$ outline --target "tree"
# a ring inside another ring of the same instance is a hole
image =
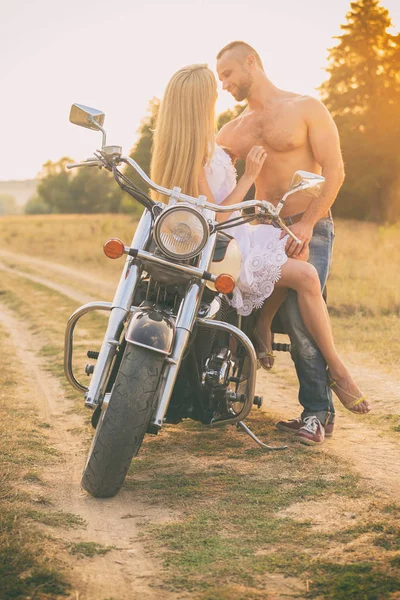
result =
[[[149,103],[147,109],[147,113],[141,121],[138,131],[139,137],[130,154],[130,158],[136,161],[148,176],[150,172],[151,153],[154,130],[160,102],[157,98],[153,97]],[[127,193],[122,193],[120,212],[137,214],[140,215],[143,209],[139,203]],[[148,194],[149,190],[148,186],[132,167],[128,166],[124,169],[125,175],[138,187],[143,191]]]
[[[96,167],[83,167],[76,171],[70,171],[66,169],[67,164],[75,162],[70,158],[65,157],[56,162],[49,161],[43,165],[41,176],[36,195],[26,204],[25,211],[28,214],[59,213],[82,213],[119,212],[122,197],[122,193],[111,174],[104,169],[100,170]]]
[[[343,34],[338,37],[339,43],[329,51],[330,66],[326,69],[330,77],[320,88],[323,100],[334,117],[340,133],[346,170],[346,179],[335,206],[337,214],[381,221],[393,221],[400,217],[400,183],[399,174],[400,160],[397,149],[400,132],[400,34],[392,35],[387,30],[392,26],[388,11],[376,0],[358,0],[351,3],[351,10],[346,14],[347,23],[341,26]]]
[[[64,157],[57,162],[47,161],[43,166],[40,175],[40,181],[38,185],[36,194],[30,203],[27,204],[26,209],[30,212],[34,206],[39,207],[39,212],[57,213],[64,212],[74,212],[67,209],[71,206],[70,183],[72,173],[66,170],[66,165],[75,162],[69,157]]]
[[[153,97],[150,101],[147,108],[147,113],[141,121],[139,129],[138,128],[139,137],[130,154],[130,158],[136,161],[140,167],[144,170],[148,176],[150,172],[151,155],[153,139],[153,134],[155,127],[160,103],[159,99]],[[148,186],[134,170],[130,167],[127,168],[126,174],[133,182],[145,192],[149,192]]]
[[[118,186],[110,172],[104,169],[99,170],[97,167],[81,167],[72,178],[70,182],[70,204],[68,210],[60,210],[60,212],[89,213],[115,213],[119,212],[122,198],[122,191]]]
[[[228,109],[222,113],[217,117],[217,129],[220,130],[225,124],[238,117],[248,105],[244,104],[236,104],[232,109]]]

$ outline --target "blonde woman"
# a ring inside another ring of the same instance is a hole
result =
[[[229,155],[215,144],[215,104],[217,97],[217,84],[212,72],[205,64],[187,66],[174,74],[168,83],[159,111],[154,137],[151,167],[151,179],[167,189],[178,185],[184,193],[194,196],[204,194],[209,201],[224,205],[240,203],[257,177],[267,156],[262,146],[254,146],[247,155],[244,174],[236,185],[236,172]],[[242,253],[243,263],[231,303],[240,314],[247,315],[255,308],[262,308],[255,333],[258,356],[263,367],[270,368],[271,342],[270,323],[282,299],[282,289],[292,288],[297,292],[301,315],[308,330],[318,346],[327,363],[332,387],[344,406],[354,413],[361,414],[369,412],[370,408],[335,349],[328,312],[321,294],[319,279],[315,268],[307,262],[288,258],[285,252],[286,239],[280,239],[281,231],[273,226],[263,224],[252,226],[247,224],[228,230],[237,240]],[[323,443],[325,434],[324,425],[314,415],[304,418],[304,423],[295,436],[308,445]],[[154,193],[154,199],[162,201],[162,197]]]

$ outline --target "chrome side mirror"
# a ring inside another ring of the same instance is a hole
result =
[[[325,178],[320,175],[305,171],[299,170],[294,173],[290,186],[290,191],[304,190],[309,194],[316,197],[320,194]]]
[[[103,128],[105,117],[104,113],[96,109],[75,103],[71,108],[69,119],[73,124],[93,130],[100,130],[103,134],[102,148],[104,147],[106,142],[106,134]]]
[[[311,196],[318,197],[321,191],[322,186],[326,179],[320,175],[305,171],[299,170],[294,173],[289,190],[283,197],[276,207],[275,214],[278,216],[288,196],[299,191],[303,191]]]

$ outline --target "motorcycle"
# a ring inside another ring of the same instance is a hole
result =
[[[195,198],[182,193],[179,188],[167,189],[153,183],[133,159],[123,156],[121,146],[106,145],[106,133],[103,127],[105,116],[101,111],[75,103],[71,108],[70,121],[79,126],[102,132],[102,147],[92,157],[68,168],[91,167],[105,168],[112,173],[118,185],[145,208],[129,247],[115,237],[104,244],[105,255],[112,259],[127,255],[113,302],[92,302],[78,308],[69,319],[65,335],[64,370],[70,384],[85,395],[85,406],[92,410],[92,425],[95,431],[82,476],[82,487],[95,497],[112,497],[121,489],[132,459],[138,454],[145,435],[157,435],[165,423],[178,423],[188,417],[209,426],[232,424],[242,428],[262,447],[269,450],[283,449],[263,444],[244,423],[253,406],[261,406],[262,398],[255,395],[257,359],[251,337],[255,323],[253,315],[243,318],[228,304],[242,263],[237,242],[224,230],[253,220],[275,224],[297,241],[296,237],[285,225],[279,214],[288,196],[299,191],[318,187],[325,180],[320,176],[302,171],[295,172],[290,188],[276,208],[267,201],[251,200],[227,207],[208,202],[205,196]],[[86,366],[85,373],[92,376],[87,387],[76,378],[72,367],[74,330],[80,318],[89,311],[109,311],[108,323],[100,350],[89,350],[87,356],[97,362]],[[169,199],[165,204],[154,201],[138,187],[118,168],[129,164],[151,188]],[[216,213],[247,210],[253,212],[218,223]]]

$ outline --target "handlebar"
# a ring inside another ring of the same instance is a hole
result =
[[[242,210],[245,208],[254,208],[258,207],[263,209],[263,211],[268,211],[273,217],[275,212],[275,207],[270,203],[266,201],[254,200],[245,201],[237,204],[224,206],[219,205],[205,201],[201,201],[204,197],[197,198],[181,193],[179,195],[179,199],[198,206],[200,200],[201,206],[217,212],[232,212],[236,210]],[[174,192],[174,191],[154,183],[134,160],[129,157],[121,157],[120,161],[130,165],[151,188],[161,194],[170,197]]]
[[[68,169],[84,166],[109,166],[110,159],[114,164],[125,163],[132,167],[138,174],[152,189],[161,194],[170,197],[179,191],[178,198],[193,205],[212,210],[218,213],[240,211],[247,208],[259,208],[259,213],[270,217],[289,235],[298,243],[301,243],[298,239],[283,222],[276,207],[269,202],[264,200],[250,200],[231,205],[223,206],[213,203],[207,202],[205,196],[201,196],[197,198],[181,193],[179,189],[171,190],[158,185],[152,181],[138,164],[131,157],[124,157],[115,153],[111,156],[103,152],[99,152],[96,158],[91,158],[81,163],[72,164],[67,166]]]

